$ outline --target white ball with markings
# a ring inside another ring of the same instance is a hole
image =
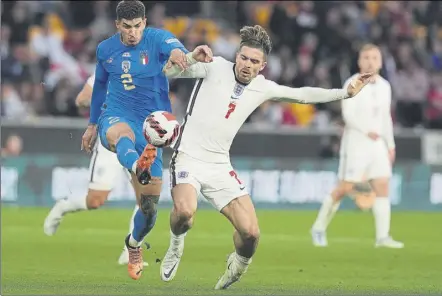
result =
[[[155,111],[148,116],[144,122],[143,127],[143,133],[148,143],[160,148],[170,146],[176,139],[178,137],[180,126],[175,116],[167,111]]]

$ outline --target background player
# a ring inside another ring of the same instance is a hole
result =
[[[372,44],[367,44],[360,50],[358,62],[361,74],[367,71],[376,73],[374,81],[361,91],[355,100],[347,100],[342,102],[342,111],[345,127],[341,142],[341,146],[338,177],[339,183],[329,196],[325,198],[311,232],[314,246],[327,246],[326,229],[338,208],[343,197],[352,193],[354,185],[368,179],[376,196],[373,207],[376,235],[375,247],[403,248],[405,244],[393,240],[390,235],[390,224],[391,208],[389,198],[389,182],[392,172],[392,167],[395,157],[395,145],[391,113],[391,87],[388,81],[383,78],[378,74],[382,64],[381,52],[378,47]],[[350,82],[356,75],[355,74],[345,82],[344,89],[348,86]]]
[[[140,279],[143,268],[142,252],[140,247],[143,239],[155,225],[157,212],[156,206],[158,202],[161,190],[162,168],[162,149],[156,150],[152,145],[148,145],[142,133],[142,126],[145,119],[151,112],[162,110],[171,112],[170,100],[164,98],[161,94],[160,87],[165,78],[162,69],[166,61],[170,60],[184,68],[186,64],[185,50],[182,44],[170,33],[160,29],[146,28],[145,8],[141,1],[123,1],[118,4],[116,26],[120,32],[98,44],[97,53],[96,77],[93,90],[89,125],[83,136],[82,147],[90,153],[97,136],[97,125],[100,136],[100,140],[104,147],[116,153],[119,161],[132,175],[132,180],[136,180],[137,194],[137,201],[140,207],[134,218],[134,230],[126,237],[125,242],[129,252],[128,274],[132,279]]]
[[[211,63],[195,63],[207,59],[208,49],[203,46],[197,47],[193,53],[186,54],[192,66],[184,72],[176,66],[165,67],[166,76],[175,77],[200,78],[194,87],[180,135],[174,147],[175,152],[170,163],[172,195],[174,204],[170,219],[171,229],[170,246],[161,264],[161,277],[165,282],[174,279],[184,248],[184,237],[192,225],[197,206],[197,192],[199,191],[231,222],[235,229],[233,238],[236,251],[228,256],[227,269],[216,285],[214,289],[225,289],[238,280],[247,269],[258,243],[260,232],[253,203],[242,182],[237,175],[230,162],[229,152],[231,144],[240,127],[254,110],[264,102],[271,99],[296,103],[318,103],[346,99],[356,94],[368,81],[372,74],[361,75],[354,79],[347,89],[293,88],[282,86],[259,75],[266,65],[266,59],[272,48],[271,41],[266,31],[260,26],[242,28],[240,32],[241,41],[235,64],[216,56]]]
[[[85,199],[76,196],[72,196],[59,200],[54,206],[46,218],[44,224],[44,231],[46,235],[51,236],[55,234],[62,220],[63,216],[69,213],[74,213],[85,210],[92,210],[97,209],[103,205],[108,198],[117,181],[117,178],[127,175],[130,180],[130,175],[120,164],[115,154],[104,148],[100,142],[96,142],[89,166],[89,176],[90,176],[88,192]],[[78,108],[88,108],[90,105],[95,75],[91,75],[78,95],[75,102]],[[127,248],[125,245],[117,263],[122,265],[128,263],[128,253]],[[136,205],[130,220],[129,233],[133,230],[133,219],[139,207]],[[143,265],[148,266],[147,261]]]

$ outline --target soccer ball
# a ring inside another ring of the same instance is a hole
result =
[[[147,141],[151,144],[156,147],[168,147],[174,142],[178,135],[180,126],[174,115],[166,111],[155,111],[148,116],[144,122],[143,127],[143,133]]]

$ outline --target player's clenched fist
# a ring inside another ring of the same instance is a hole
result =
[[[209,46],[205,45],[202,45],[195,48],[192,54],[192,56],[196,61],[205,63],[209,63],[213,61],[213,55],[212,51]]]
[[[359,93],[363,87],[373,80],[374,73],[362,73],[364,74],[359,74],[356,78],[352,80],[347,89],[347,91],[350,97],[352,97]]]
[[[86,150],[90,154],[97,138],[97,126],[91,124],[90,126],[89,124],[85,132],[82,137],[82,143],[81,150]]]
[[[188,68],[188,64],[187,60],[186,55],[181,49],[173,49],[171,52],[169,60],[170,62],[179,66],[183,71],[187,69]]]

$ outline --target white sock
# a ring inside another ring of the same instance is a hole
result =
[[[340,202],[335,203],[333,199],[329,194],[323,201],[316,220],[312,228],[315,231],[322,231],[320,232],[326,231],[326,230],[334,215],[338,209],[340,204]]]
[[[64,205],[64,212],[66,213],[79,211],[88,210],[87,206],[86,197],[79,198],[77,197],[69,197],[66,201]]]
[[[389,199],[385,197],[376,197],[373,207],[373,211],[375,223],[376,237],[377,240],[387,238],[389,235],[390,227],[391,211],[391,207]]]
[[[170,229],[170,245],[172,246],[176,246],[180,244],[184,241],[184,239],[187,234],[187,232],[184,233],[179,235],[175,235]]]
[[[133,213],[130,220],[129,233],[132,233],[134,226],[134,218],[139,208],[137,204],[134,209]]]
[[[134,247],[132,248],[140,247],[142,243],[142,240],[141,242],[137,242],[133,237],[131,233],[130,235],[129,240],[128,244],[129,242],[129,246]]]
[[[252,262],[252,258],[247,258],[240,255],[236,252],[235,253],[235,260],[238,264],[243,265],[248,265]]]

